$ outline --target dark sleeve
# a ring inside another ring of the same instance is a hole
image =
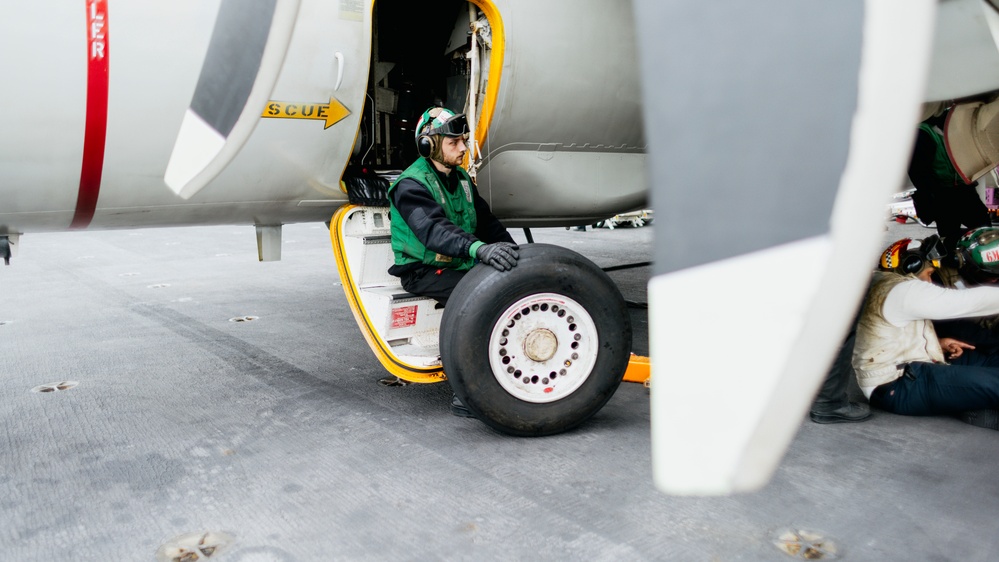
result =
[[[514,240],[501,223],[492,213],[487,203],[479,194],[477,189],[473,189],[474,197],[474,205],[477,217],[477,224],[474,236],[485,243],[506,242],[514,243]]]
[[[925,190],[931,190],[937,187],[937,180],[933,170],[933,166],[936,154],[936,146],[931,135],[919,129],[908,170],[908,176],[914,187]]]
[[[406,177],[398,183],[391,193],[392,203],[421,243],[430,250],[443,255],[454,257],[469,257],[469,248],[476,238],[463,230],[448,219],[442,206],[434,200],[429,190],[417,181]]]

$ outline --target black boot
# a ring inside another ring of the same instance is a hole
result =
[[[452,398],[450,404],[451,413],[456,416],[460,417],[464,417],[473,418],[475,417],[467,407],[460,401],[456,395],[452,395]]]
[[[813,410],[810,411],[810,417],[813,422],[823,424],[838,423],[859,422],[870,418],[871,414],[869,406],[866,404],[854,402],[849,402],[844,406],[830,410],[815,410],[813,404]]]

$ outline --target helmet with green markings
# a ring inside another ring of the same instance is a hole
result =
[[[438,140],[439,136],[457,137],[467,135],[469,131],[466,116],[462,114],[456,114],[446,108],[434,107],[425,111],[418,121],[416,128],[416,143],[420,155],[429,158],[433,156],[440,144]]]
[[[961,275],[970,281],[981,282],[994,282],[999,279],[999,228],[991,227],[981,227],[965,233],[958,241],[956,248],[956,258]]]

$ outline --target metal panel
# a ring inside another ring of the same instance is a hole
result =
[[[505,54],[497,104],[483,149],[483,165],[477,178],[480,190],[499,214],[525,213],[531,217],[533,201],[545,201],[545,205],[565,206],[568,212],[589,216],[605,213],[607,217],[623,209],[606,203],[617,199],[644,205],[647,186],[643,169],[617,166],[616,162],[640,163],[645,144],[642,125],[637,56],[630,5],[598,0],[536,2],[528,0],[509,0],[496,3],[503,21]],[[525,169],[510,163],[527,164]],[[596,176],[581,176],[594,171]]]
[[[638,23],[643,35],[643,95],[648,102],[646,126],[650,143],[658,149],[649,171],[659,190],[653,195],[658,237],[672,243],[656,247],[655,273],[673,271],[825,233],[847,154],[851,117],[856,107],[863,2],[772,0],[762,3],[641,2]],[[702,227],[741,233],[737,236],[692,237],[685,234]]]

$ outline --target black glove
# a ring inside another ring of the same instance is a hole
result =
[[[481,245],[476,251],[476,257],[483,263],[487,264],[500,271],[507,271],[516,266],[519,255],[517,251],[520,247],[515,244],[504,242]]]

